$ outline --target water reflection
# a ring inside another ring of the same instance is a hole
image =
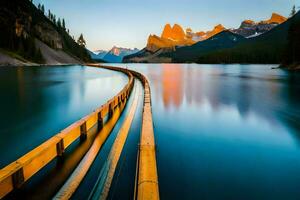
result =
[[[183,89],[184,85],[183,80],[183,76],[184,76],[182,68],[180,65],[164,64],[162,66],[162,82],[161,80],[162,88],[162,94],[164,105],[167,109],[170,106],[174,106],[178,108],[182,103],[183,97]]]
[[[242,118],[247,118],[251,113],[260,116],[274,125],[280,120],[287,120],[280,118],[283,111],[289,112],[295,120],[300,118],[299,112],[293,108],[300,102],[299,74],[295,73],[288,73],[284,71],[269,70],[264,67],[260,68],[254,66],[254,69],[248,66],[238,66],[230,67],[225,65],[220,67],[212,67],[206,66],[202,67],[182,64],[162,64],[159,69],[151,70],[148,67],[148,76],[155,91],[161,93],[160,97],[163,102],[163,106],[167,109],[174,107],[178,109],[185,107],[184,102],[189,106],[195,105],[200,106],[208,102],[211,108],[216,112],[227,108],[236,109]],[[300,123],[295,123],[294,126],[298,127]],[[141,70],[139,66],[137,69]]]
[[[153,98],[152,105],[155,129],[155,137],[158,148],[157,158],[161,197],[163,199],[213,199],[241,199],[245,200],[260,199],[283,199],[298,200],[300,195],[300,132],[300,78],[299,73],[291,73],[281,70],[271,70],[271,65],[207,65],[185,64],[181,65],[143,64],[130,65],[130,67],[145,74],[150,81]]]
[[[0,155],[0,168],[11,162],[43,142],[69,125],[92,111],[104,103],[120,91],[127,81],[127,77],[120,73],[100,69],[78,66],[72,66],[68,67],[15,67],[2,67],[0,74],[0,87],[1,91],[0,106],[1,113],[0,118],[0,150],[8,153]],[[7,149],[14,149],[14,151],[7,152]]]

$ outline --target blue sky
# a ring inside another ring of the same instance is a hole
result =
[[[145,47],[149,34],[156,34],[160,35],[163,28],[166,23],[177,23],[186,28],[190,27],[195,31],[204,31],[209,30],[216,25],[220,23],[227,28],[231,28],[238,27],[243,19],[251,19],[257,21],[269,18],[273,11],[288,17],[293,4],[300,6],[300,0],[197,0],[101,0],[34,0],[35,3],[41,3],[45,5],[45,10],[49,9],[59,17],[65,17],[67,27],[76,38],[82,33],[87,41],[87,47],[92,50],[102,49],[107,50],[114,46],[118,46],[132,48],[134,47],[141,48]]]

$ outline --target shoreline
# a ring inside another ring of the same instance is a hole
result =
[[[281,64],[277,67],[280,69],[284,69],[290,71],[300,71],[300,64],[293,64],[285,65]]]
[[[15,64],[9,63],[0,63],[0,70],[2,66],[3,67],[41,67],[50,66],[48,67],[55,66],[69,66],[76,65],[87,66],[92,63],[66,63],[48,64],[42,64],[32,63],[28,62],[30,63]],[[273,67],[269,68],[272,70],[281,69],[291,71],[300,71],[300,65],[296,65],[296,64],[285,66],[279,63],[277,67]],[[238,63],[233,63],[229,64],[224,64],[227,65],[250,65],[252,64]],[[139,63],[120,63],[123,64],[141,64]],[[170,64],[188,64],[186,63],[167,63]],[[268,64],[262,63],[264,64],[256,64],[259,65],[275,65],[273,64]],[[217,65],[225,65],[223,64],[214,64]],[[164,64],[162,63],[154,63],[157,64]],[[208,65],[206,64],[198,64],[201,65]],[[102,63],[105,64],[110,64],[108,63]],[[98,62],[97,64],[99,64]],[[100,64],[102,64],[101,62]],[[147,64],[149,64],[148,62]],[[195,64],[197,64],[196,62]]]
[[[29,63],[17,65],[7,64],[2,64],[1,62],[0,67],[1,70],[1,67],[41,67],[50,66],[48,67],[55,66],[66,66],[79,65],[84,66],[87,64],[83,63],[67,63],[51,64],[43,64]]]

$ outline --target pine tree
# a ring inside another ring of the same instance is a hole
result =
[[[80,46],[85,47],[86,46],[86,42],[83,36],[83,34],[81,34],[77,41],[77,42]]]
[[[61,22],[60,18],[58,18],[57,25],[60,29],[61,27]]]
[[[44,14],[45,13],[45,9],[43,4],[41,7],[42,14],[43,13]]]
[[[65,24],[65,20],[63,18],[62,23],[62,27],[65,31],[66,29]]]
[[[284,59],[283,63],[286,64],[290,65],[291,64],[299,64],[300,62],[300,36],[299,38],[300,32],[300,22],[299,20],[295,20],[295,18],[293,18],[291,22],[291,23],[288,34],[288,44],[286,50]]]
[[[294,5],[291,12],[290,17],[294,16],[296,13],[296,6]]]

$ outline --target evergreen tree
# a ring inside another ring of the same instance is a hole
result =
[[[43,4],[41,7],[42,14],[43,13],[44,14],[45,13],[45,9]]]
[[[288,44],[286,50],[284,59],[283,63],[286,64],[299,64],[300,62],[300,36],[299,38],[300,32],[300,21],[298,20],[292,19],[292,21],[291,25],[289,29],[288,36]]]
[[[61,26],[61,22],[60,18],[58,18],[57,25],[60,29],[62,25]]]
[[[65,20],[63,18],[62,23],[62,27],[65,31],[66,29],[65,24]]]
[[[291,12],[290,17],[294,16],[296,13],[296,6],[294,5]]]
[[[85,47],[86,46],[86,42],[83,36],[83,34],[81,34],[77,41],[77,42],[80,46]]]

